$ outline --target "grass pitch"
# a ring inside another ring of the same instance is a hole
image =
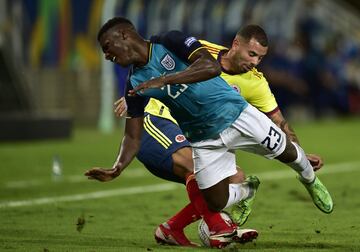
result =
[[[75,131],[72,140],[5,143],[0,143],[0,165],[1,169],[0,186],[0,251],[195,251],[208,251],[204,248],[194,249],[157,245],[153,238],[153,232],[157,225],[175,213],[187,203],[187,196],[183,186],[161,180],[153,176],[136,161],[118,178],[112,182],[104,183],[89,181],[82,175],[86,169],[95,166],[111,166],[116,155],[121,137],[121,129],[110,135],[102,135],[95,130],[80,129]],[[329,215],[322,213],[314,206],[302,185],[295,178],[295,173],[277,161],[269,161],[257,156],[241,152],[237,154],[238,162],[247,174],[255,174],[259,176],[261,183],[252,213],[245,227],[256,229],[261,233],[255,242],[244,245],[234,245],[223,251],[360,251],[360,184],[358,180],[360,173],[360,119],[346,119],[293,125],[305,150],[310,153],[317,153],[323,156],[326,164],[318,174],[320,178],[332,194],[335,204],[334,212]],[[55,156],[59,156],[63,173],[61,177],[52,178],[52,161]],[[197,236],[197,223],[186,229],[187,236],[196,242],[200,242]]]

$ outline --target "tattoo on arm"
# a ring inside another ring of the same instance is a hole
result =
[[[286,120],[282,120],[279,125],[279,126],[286,134],[290,139],[292,141],[300,145],[299,141],[294,131],[287,121]]]

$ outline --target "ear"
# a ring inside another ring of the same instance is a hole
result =
[[[119,38],[117,39],[125,40],[128,36],[126,29],[122,28],[124,27],[118,26],[120,27],[116,27],[116,29],[113,33],[114,37]]]
[[[127,39],[128,35],[125,30],[122,30],[120,31],[121,37],[123,40]]]
[[[113,38],[121,40],[125,39],[124,38],[124,31],[122,29],[116,28],[118,29],[113,30],[111,34]]]
[[[232,47],[236,47],[235,48],[239,46],[240,43],[238,37],[235,37],[232,43]]]
[[[134,39],[135,35],[135,33],[130,29],[124,29],[120,32],[122,32],[122,38],[123,40]]]

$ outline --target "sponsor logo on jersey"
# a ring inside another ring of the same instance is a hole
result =
[[[186,139],[184,135],[178,135],[175,137],[175,141],[179,143],[184,142]]]
[[[197,41],[198,40],[194,37],[189,37],[184,41],[186,42],[184,42],[187,47],[190,47],[193,43]]]
[[[241,92],[241,91],[240,87],[234,84],[230,84],[230,85],[234,90],[240,94]]]
[[[175,62],[173,58],[168,54],[167,53],[161,61],[161,64],[165,69],[170,71],[175,69]]]

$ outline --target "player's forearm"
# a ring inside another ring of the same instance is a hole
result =
[[[300,145],[300,143],[297,136],[296,135],[295,131],[293,129],[290,125],[286,120],[282,120],[278,125],[285,133],[289,138],[291,141],[296,143]]]
[[[206,56],[200,56],[186,69],[183,71],[175,73],[162,76],[164,83],[169,84],[189,84],[193,83],[207,80],[215,77],[221,75],[221,67],[218,62],[213,59]]]
[[[269,116],[272,121],[288,136],[290,140],[300,145],[298,138],[296,135],[295,131],[293,129],[290,125],[285,119],[282,115],[281,111],[279,109],[277,112]]]
[[[113,166],[113,167],[117,169],[117,176],[129,165],[136,155],[139,149],[140,149],[142,132],[143,128],[143,120],[142,116],[137,118],[131,118],[126,120],[125,131],[124,135],[118,156]]]
[[[128,166],[135,157],[140,147],[141,140],[139,139],[134,139],[129,136],[125,135],[122,142],[118,156],[115,163],[114,164],[114,169],[116,166],[118,175]]]

